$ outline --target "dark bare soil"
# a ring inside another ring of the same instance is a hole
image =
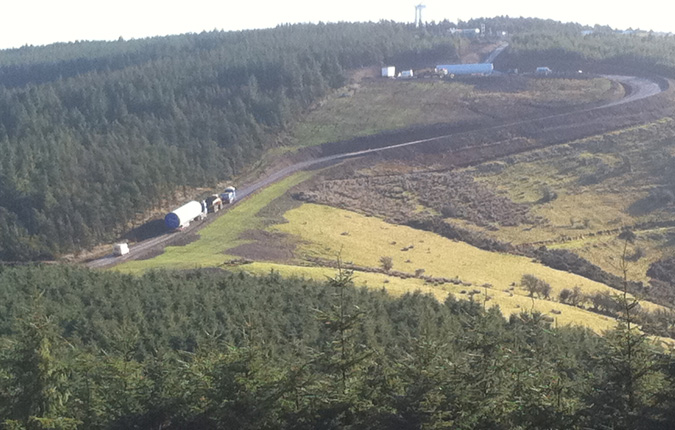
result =
[[[149,260],[158,256],[164,253],[164,248],[162,247],[155,247],[146,251],[142,254],[141,255],[136,257],[135,259],[138,260]]]
[[[184,232],[177,231],[177,232],[171,234],[173,235],[171,245],[174,246],[183,246],[193,242],[199,239],[200,235],[194,231]],[[151,259],[164,253],[164,247],[153,247],[146,251],[136,259],[139,260],[146,260]]]
[[[247,259],[259,261],[272,261],[281,263],[293,261],[294,257],[294,253],[297,243],[287,236],[287,235],[260,230],[248,230],[241,238],[247,240],[252,240],[252,242],[247,244],[241,245],[227,251],[227,254],[234,255]]]
[[[535,218],[529,215],[527,205],[517,204],[504,197],[499,195],[477,182],[469,174],[448,171],[433,173],[418,173],[398,174],[374,177],[366,176],[329,180],[314,185],[294,195],[300,200],[336,206],[371,215],[377,215],[401,223],[406,223],[420,215],[419,204],[428,209],[427,214],[436,213],[446,217],[464,219],[478,225],[487,226],[493,224],[507,226],[538,222]]]
[[[673,88],[655,96],[607,108],[588,107],[579,111],[572,107],[543,109],[537,109],[538,114],[511,112],[506,119],[484,115],[482,120],[463,124],[440,124],[402,129],[380,134],[325,144],[320,146],[322,156],[366,150],[423,140],[429,141],[398,149],[389,149],[386,156],[409,160],[414,156],[428,154],[435,156],[470,148],[474,149],[502,142],[509,144],[510,148],[500,148],[488,156],[502,156],[531,149],[533,145],[538,147],[563,143],[589,136],[652,121],[675,113],[673,102]],[[500,110],[510,111],[502,106]],[[520,143],[514,147],[514,141]],[[481,157],[481,162],[487,157]]]

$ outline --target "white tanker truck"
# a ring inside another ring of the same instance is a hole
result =
[[[216,212],[221,209],[223,204],[232,204],[236,199],[236,191],[234,187],[229,186],[219,195],[215,194],[200,202],[196,201],[191,201],[169,213],[165,217],[165,224],[168,229],[172,230],[183,229],[196,219],[205,219],[209,212]]]

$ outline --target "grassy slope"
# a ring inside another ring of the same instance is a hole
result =
[[[510,83],[514,88],[501,89],[498,85],[488,85],[484,89],[472,84],[449,80],[404,80],[374,79],[355,84],[327,99],[301,122],[290,130],[289,145],[295,147],[311,146],[417,125],[428,125],[440,123],[456,123],[480,120],[484,115],[514,118],[537,109],[596,102],[605,99],[616,97],[619,90],[609,80],[598,78],[588,80],[550,79],[524,80]]]
[[[399,278],[376,273],[355,272],[354,277],[355,284],[377,289],[383,289],[392,295],[397,296],[416,291],[431,295],[442,301],[451,293],[458,299],[473,300],[488,307],[498,306],[504,315],[518,314],[523,311],[539,311],[552,317],[557,325],[579,325],[587,327],[599,333],[615,327],[616,323],[614,319],[560,303],[537,299],[532,299],[523,294],[519,293],[512,295],[503,291],[493,288],[485,290],[481,287],[475,288],[481,292],[471,296],[465,292],[473,289],[452,284],[434,285],[427,284],[422,280],[413,278],[404,280]],[[335,276],[337,270],[328,268],[291,266],[271,263],[254,263],[244,267],[247,272],[259,274],[264,274],[274,271],[278,272],[283,276],[293,276],[319,280],[324,280]],[[488,301],[484,300],[487,292]],[[561,312],[555,315],[552,311]]]
[[[424,269],[426,275],[449,278],[458,277],[463,281],[472,283],[471,289],[487,284],[492,285],[491,290],[506,291],[513,284],[518,283],[524,274],[532,274],[550,283],[553,289],[551,296],[555,298],[563,288],[571,289],[578,285],[586,293],[598,291],[615,291],[607,286],[573,274],[552,269],[523,257],[484,251],[465,243],[449,240],[432,233],[417,230],[404,226],[389,224],[379,219],[321,205],[305,204],[286,213],[285,218],[290,222],[275,226],[274,229],[296,236],[303,240],[298,253],[308,256],[333,259],[339,254],[344,261],[351,261],[358,265],[378,267],[381,255],[392,257],[394,269],[413,274],[416,269]],[[525,294],[516,287],[514,293]],[[321,223],[310,222],[321,218]]]
[[[478,175],[477,179],[506,194],[514,201],[531,204],[533,213],[545,218],[550,222],[532,227],[502,227],[496,232],[485,232],[502,240],[514,243],[526,243],[552,241],[548,246],[552,248],[566,248],[578,253],[608,271],[619,274],[618,260],[623,250],[623,243],[615,235],[589,236],[599,231],[609,230],[655,220],[663,221],[675,219],[672,213],[658,208],[650,211],[634,210],[660,180],[660,172],[655,172],[655,157],[663,157],[675,153],[675,122],[671,119],[664,119],[653,123],[567,144],[570,154],[556,155],[547,150],[540,151],[544,156],[539,157],[536,153],[527,155],[536,159],[530,162],[524,157],[515,157],[500,173]],[[646,271],[650,263],[671,252],[667,246],[674,229],[636,230],[638,238],[636,244],[644,253],[643,258],[631,263],[629,277],[647,282]],[[549,186],[558,194],[558,198],[545,204],[537,204],[543,185]],[[585,178],[597,172],[599,164],[614,170],[595,183],[586,183]],[[627,160],[630,164],[631,171],[620,168]]]
[[[375,288],[385,288],[394,294],[420,289],[442,299],[450,292],[464,298],[473,290],[480,291],[471,298],[489,306],[498,305],[505,314],[533,309],[548,313],[554,310],[561,312],[554,316],[559,324],[579,323],[600,331],[613,326],[614,320],[555,302],[529,298],[519,287],[511,287],[524,273],[530,273],[552,283],[554,298],[561,289],[579,285],[587,292],[609,288],[569,273],[553,270],[519,257],[485,252],[465,244],[448,240],[435,235],[385,223],[377,219],[317,205],[304,205],[287,213],[288,223],[276,225],[271,230],[288,234],[303,243],[295,253],[333,259],[341,252],[343,259],[359,265],[377,267],[381,256],[392,256],[395,270],[413,273],[417,269],[425,269],[425,274],[442,277],[458,277],[473,286],[458,286],[453,284],[427,285],[420,279],[401,279],[383,274],[356,273],[356,282]],[[475,89],[468,85],[455,82],[408,82],[376,80],[352,89],[351,96],[331,98],[324,107],[311,113],[307,121],[292,131],[296,143],[305,146],[367,134],[387,129],[412,125],[459,121],[478,118],[481,110],[495,111],[495,104],[506,106],[535,104],[553,106],[572,99],[574,103],[592,102],[611,94],[607,81],[600,79],[588,81],[563,81],[556,96],[541,82],[534,83],[521,94],[512,94]],[[294,185],[310,177],[312,173],[301,173],[272,186],[239,204],[200,233],[200,239],[185,246],[167,248],[164,254],[149,260],[130,262],[118,267],[120,271],[135,273],[154,268],[172,268],[215,267],[236,256],[228,255],[228,251],[251,240],[242,239],[242,234],[251,229],[266,229],[271,219],[260,214],[264,208]],[[259,273],[276,270],[285,275],[298,275],[321,279],[334,275],[335,269],[310,267],[298,260],[293,264],[280,264],[270,261],[240,266],[242,270]],[[414,244],[412,250],[400,250]]]
[[[430,233],[417,231],[407,227],[388,224],[381,220],[334,208],[307,204],[286,213],[287,223],[276,224],[268,229],[285,233],[301,240],[302,245],[296,252],[298,256],[307,255],[333,260],[340,253],[343,259],[359,265],[378,267],[380,256],[390,255],[394,262],[394,269],[411,273],[420,268],[425,268],[425,274],[441,277],[458,277],[473,286],[463,286],[451,284],[431,285],[415,278],[405,280],[383,274],[358,272],[355,277],[356,284],[374,288],[384,288],[396,295],[417,290],[432,294],[441,301],[450,293],[469,299],[471,290],[480,291],[470,298],[488,306],[498,306],[506,315],[532,309],[552,315],[558,324],[581,324],[598,331],[613,327],[613,319],[555,302],[528,298],[526,292],[516,286],[510,290],[510,283],[519,281],[523,273],[531,273],[551,283],[554,297],[560,289],[580,285],[585,292],[608,289],[608,287],[568,273],[554,270],[520,257],[486,252],[460,242],[452,241]],[[122,272],[137,273],[153,268],[169,268],[218,267],[226,260],[236,256],[227,255],[227,251],[244,242],[239,236],[244,232],[253,228],[264,228],[269,220],[256,215],[267,205],[293,185],[307,178],[309,174],[299,174],[242,202],[203,231],[200,239],[186,246],[167,248],[165,253],[152,259],[127,263],[116,268]],[[274,269],[285,276],[302,276],[322,280],[335,274],[335,269],[303,266],[301,257],[296,264],[280,264],[273,262],[257,262],[233,269],[265,274]],[[415,247],[404,252],[400,249],[411,245]],[[482,287],[487,283],[493,284],[488,288]]]

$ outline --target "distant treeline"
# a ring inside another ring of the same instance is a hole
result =
[[[261,277],[212,271],[176,273],[152,272],[139,278],[64,266],[0,266],[0,428],[7,429],[277,429],[632,429],[671,429],[675,423],[675,360],[641,336],[624,312],[622,324],[602,337],[582,328],[553,328],[550,317],[528,311],[505,320],[497,309],[484,310],[484,304],[450,298],[443,303],[417,292],[396,299],[381,291],[354,288],[348,272],[324,283],[281,278],[274,273]],[[619,297],[618,306],[631,307]]]
[[[496,66],[503,70],[518,69],[522,72],[533,72],[537,66],[548,66],[556,72],[593,72],[633,74],[647,76],[660,76],[675,78],[675,37],[644,32],[618,32],[606,27],[585,28],[570,26],[552,27],[548,30],[525,31],[514,34],[510,37],[510,45],[505,54],[497,59]]]
[[[420,32],[407,25],[385,22],[356,24],[288,25],[269,30],[206,33],[116,42],[82,42],[0,51],[0,260],[42,259],[86,248],[120,234],[138,214],[173,200],[175,192],[186,186],[211,186],[236,174],[275,142],[275,135],[329,91],[345,84],[347,69],[392,63],[433,62],[441,58],[455,58],[453,40],[432,32]]]

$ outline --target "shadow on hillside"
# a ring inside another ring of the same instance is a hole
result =
[[[164,219],[156,219],[147,222],[140,226],[135,228],[124,235],[123,238],[129,241],[134,241],[136,242],[145,240],[165,234],[167,232],[167,228],[164,222]]]
[[[657,201],[648,197],[644,198],[636,201],[628,207],[628,212],[631,216],[636,217],[643,216],[648,214],[662,207],[663,205]]]
[[[675,203],[675,197],[671,191],[665,188],[655,188],[645,197],[633,203],[628,209],[628,213],[632,216],[641,216],[649,214],[655,211],[670,208],[672,208],[672,204]]]

